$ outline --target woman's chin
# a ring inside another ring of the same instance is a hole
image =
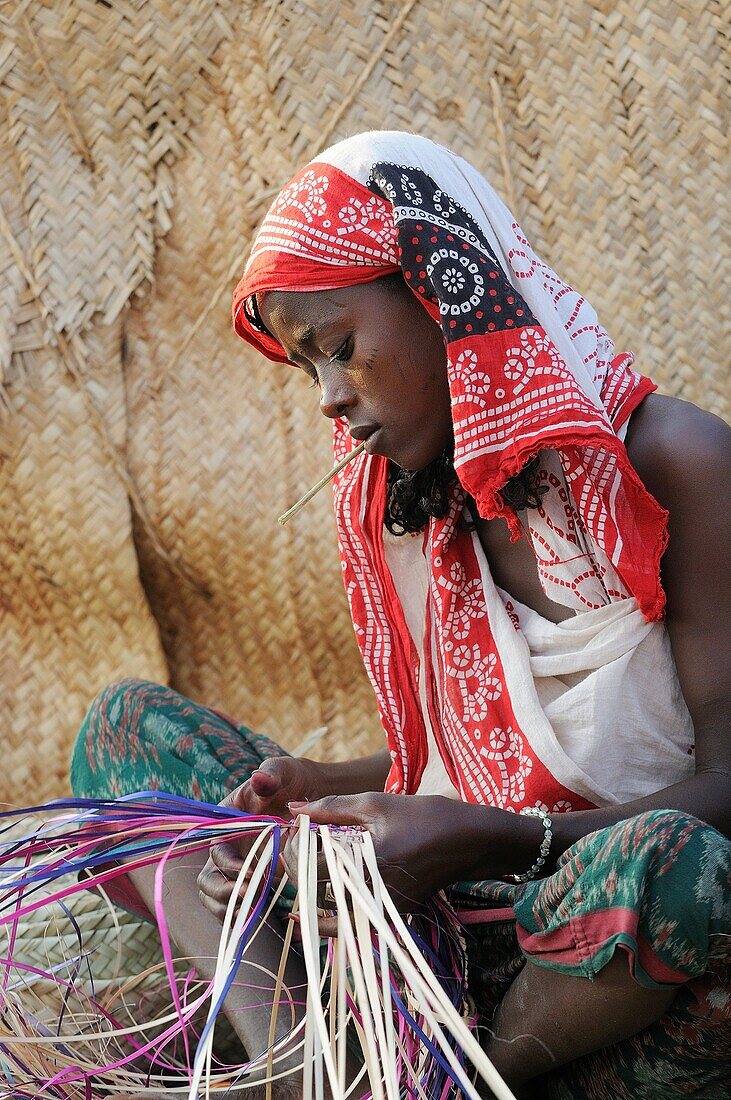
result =
[[[390,453],[385,456],[398,467],[410,473],[416,473],[426,468],[444,452],[444,445],[437,450],[429,449],[401,448]]]

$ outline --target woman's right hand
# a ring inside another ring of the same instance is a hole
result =
[[[310,801],[330,793],[325,766],[307,759],[283,756],[266,759],[248,780],[228,795],[220,804],[252,814],[291,818],[287,805],[291,801]],[[199,893],[202,903],[219,921],[223,920],[232,891],[244,860],[256,838],[256,833],[234,840],[211,845],[208,859],[198,878]]]

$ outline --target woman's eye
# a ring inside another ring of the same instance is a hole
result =
[[[343,362],[349,360],[352,354],[352,338],[348,337],[339,347],[330,358],[330,362],[335,361]]]

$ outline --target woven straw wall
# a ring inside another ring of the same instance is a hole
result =
[[[327,493],[283,531],[273,521],[329,464],[329,432],[305,383],[289,370],[260,361],[230,334],[228,302],[254,229],[275,190],[303,161],[340,136],[373,127],[414,129],[452,146],[489,175],[546,259],[592,300],[620,348],[630,347],[663,388],[728,416],[728,254],[729,10],[723,2],[510,0],[503,2],[269,0],[247,4],[210,0],[27,0],[0,7],[0,714],[4,748],[0,798],[26,803],[64,791],[69,747],[88,702],[103,684],[124,674],[167,680],[190,696],[228,710],[292,746],[317,726],[331,729],[318,751],[338,758],[379,744],[378,723],[352,635],[340,579]]]

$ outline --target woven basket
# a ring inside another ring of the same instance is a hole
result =
[[[81,953],[79,976],[83,984],[93,975],[95,993],[101,998],[107,992],[133,977],[159,965],[162,958],[159,941],[150,924],[125,911],[112,908],[96,894],[85,891],[73,897],[69,907],[82,933],[81,948],[75,929],[60,905],[39,909],[22,920],[13,951],[14,963],[31,966],[50,972],[55,969],[64,976],[76,971],[76,961]],[[49,988],[53,988],[54,996],[60,996],[58,989],[44,979],[34,980],[27,977],[24,987],[45,1004],[49,999]],[[20,968],[12,975],[12,981],[20,983],[24,976]],[[3,938],[7,941],[7,928],[3,928]],[[157,974],[156,985],[162,980]],[[66,885],[63,880],[57,889]]]
[[[116,907],[97,891],[79,891],[58,902],[43,906],[22,918],[14,929],[8,925],[0,926],[0,958],[12,957],[14,965],[2,969],[3,997],[22,1011],[26,1028],[37,1035],[38,1025],[56,1031],[60,1025],[62,1035],[92,1035],[109,1029],[100,1007],[125,1026],[156,1021],[170,1012],[172,1001],[159,937],[153,925],[130,912]],[[243,1058],[241,1045],[227,1019],[222,1014],[216,1023],[215,1052],[225,1064],[238,1064]],[[27,815],[2,832],[3,846],[30,835],[42,822]],[[36,902],[74,884],[75,879],[68,875],[34,890],[24,900]],[[191,980],[192,963],[176,956],[174,964],[179,990],[187,989],[192,997],[198,992]],[[14,1033],[15,1053],[24,1061],[18,1031],[11,1030],[8,1014],[0,1014],[0,1036]],[[207,1003],[193,1017],[192,1026],[199,1035],[209,1012]],[[37,975],[38,970],[57,975],[61,982]],[[145,1034],[151,1039],[164,1025],[154,1025]],[[5,1079],[0,1066],[0,1100],[12,1094],[3,1091],[1,1082]],[[80,1085],[80,1100],[85,1094]]]
[[[159,938],[150,924],[127,912],[112,907],[96,894],[83,892],[64,903],[73,915],[75,926],[58,904],[34,912],[20,922],[13,946],[14,967],[10,968],[8,998],[22,1008],[28,1027],[44,1026],[55,1031],[61,1022],[63,1035],[91,1034],[109,1029],[96,1005],[100,1005],[125,1026],[153,1021],[168,1015],[172,1003]],[[216,1021],[216,1054],[225,1062],[232,1065],[242,1061],[242,1048],[225,1016]],[[74,983],[72,994],[49,978],[36,977],[22,966],[43,970]],[[192,966],[180,958],[174,966],[181,990]],[[202,1007],[193,1019],[193,1027],[200,1035],[207,1015],[207,1006]],[[7,956],[8,928],[3,928],[0,937],[3,957]],[[163,1029],[161,1024],[147,1030],[148,1039]],[[56,882],[57,889],[65,885],[64,879]]]
[[[69,748],[86,706],[105,682],[124,674],[163,680],[293,745],[309,730],[326,724],[331,733],[315,751],[341,757],[369,750],[381,741],[375,709],[354,642],[341,585],[327,494],[322,494],[284,531],[274,521],[329,464],[329,435],[312,395],[294,373],[262,361],[231,336],[229,298],[255,227],[274,191],[304,160],[335,139],[368,127],[412,128],[451,145],[489,175],[547,261],[591,299],[620,349],[629,347],[661,387],[728,416],[729,382],[722,336],[728,325],[729,256],[720,228],[728,224],[728,5],[698,0],[627,2],[381,0],[286,0],[247,5],[219,0],[140,0],[105,5],[88,0],[33,0],[0,8],[0,398],[6,410],[0,421],[0,702],[5,752],[0,798],[27,804],[65,790]]]

